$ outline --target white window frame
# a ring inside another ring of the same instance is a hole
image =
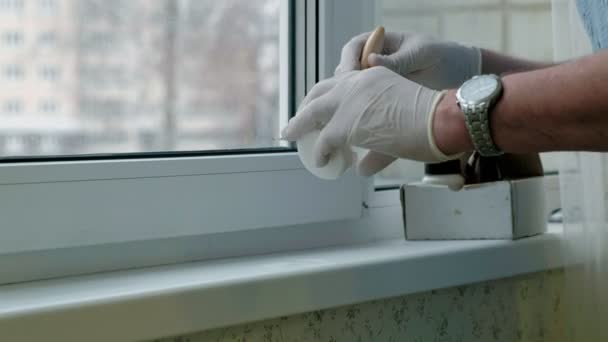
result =
[[[0,216],[3,222],[0,243],[0,284],[85,273],[137,267],[280,250],[284,248],[304,248],[325,243],[337,244],[354,239],[348,231],[341,231],[341,236],[327,237],[319,229],[321,223],[361,219],[363,203],[370,187],[369,181],[358,178],[351,172],[333,183],[317,179],[306,171],[294,152],[280,153],[236,154],[138,159],[98,159],[82,161],[55,160],[23,163],[0,163]],[[295,108],[289,99],[299,102],[314,83],[332,74],[344,43],[354,35],[370,28],[374,21],[373,2],[362,0],[297,0],[282,8],[282,25],[296,31],[292,49],[283,49],[281,61],[289,60],[289,53],[295,53],[293,66],[282,62],[281,69],[294,69],[294,96],[282,96],[281,110]],[[289,239],[307,229],[315,233],[303,242]],[[295,12],[294,23],[287,25],[287,15]],[[192,241],[199,243],[200,249],[193,248]],[[292,81],[283,76],[282,83]],[[218,248],[225,243],[233,247]],[[283,34],[282,43],[289,42]]]

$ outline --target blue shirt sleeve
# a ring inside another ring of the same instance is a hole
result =
[[[577,7],[585,28],[590,38],[594,50],[604,49],[608,47],[608,0],[577,0]]]

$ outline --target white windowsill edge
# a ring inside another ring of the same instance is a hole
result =
[[[262,256],[200,262],[18,284],[0,287],[0,339],[8,338],[12,341],[59,340],[115,341],[152,339],[275,317],[471,283],[562,267],[563,261],[560,251],[561,229],[553,226],[548,234],[516,241],[466,241],[410,242],[398,240],[379,242],[357,246],[339,247]]]

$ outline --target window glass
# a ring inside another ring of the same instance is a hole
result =
[[[21,113],[23,109],[23,104],[20,100],[16,99],[9,99],[4,102],[3,108],[3,112],[10,115]]]
[[[37,48],[42,48],[48,46],[53,46],[56,44],[57,40],[57,33],[54,31],[48,31],[46,32],[40,32],[38,35]]]
[[[57,104],[54,100],[45,100],[39,103],[39,112],[44,113],[50,114],[51,113],[55,113],[57,110],[58,105]]]
[[[44,81],[54,82],[59,80],[60,74],[60,70],[58,66],[45,65],[40,68],[39,73],[40,79]]]
[[[378,1],[381,21],[388,31],[407,31],[425,33],[448,40],[456,41],[509,54],[534,60],[549,61],[553,60],[551,0],[388,0]],[[377,185],[392,185],[421,179],[423,172],[423,164],[407,161],[398,161],[382,172],[376,180]],[[546,171],[557,170],[557,157],[553,154],[545,154],[542,159]]]
[[[0,13],[18,10],[24,14],[0,21],[0,67],[0,105],[0,140],[12,142],[0,145],[0,157],[81,154],[264,148],[289,146],[278,140],[280,116],[288,113],[279,113],[279,9],[281,0],[234,0],[222,1],[200,0],[42,0],[32,1],[0,0]],[[14,33],[18,27],[24,33]]]
[[[2,38],[2,44],[7,47],[16,46],[20,46],[23,42],[23,36],[22,32],[14,31],[4,31],[6,32],[2,33],[1,40]]]
[[[0,11],[7,13],[10,12],[19,12],[23,10],[24,6],[24,0],[0,0]]]
[[[10,81],[14,81],[23,80],[25,73],[23,66],[16,64],[8,64],[3,67],[2,72],[3,79],[10,82]]]

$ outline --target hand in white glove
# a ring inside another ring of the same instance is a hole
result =
[[[315,129],[322,129],[314,151],[317,166],[321,167],[327,164],[329,157],[342,146],[347,145],[357,146],[371,150],[358,164],[358,173],[363,176],[372,175],[385,167],[387,158],[404,158],[427,162],[441,162],[452,158],[444,155],[436,146],[433,135],[433,117],[436,105],[442,97],[442,93],[425,87],[406,79],[383,67],[376,67],[367,70],[345,73],[319,83],[310,92],[303,102],[298,113],[290,122],[283,132],[283,138],[292,141]]]
[[[440,90],[459,87],[465,81],[481,73],[481,52],[478,48],[465,46],[454,42],[442,41],[427,35],[410,33],[388,32],[385,36],[383,54],[371,54],[368,59],[369,66],[384,66],[405,77],[428,88]],[[364,33],[354,38],[343,47],[341,61],[336,70],[336,75],[346,72],[361,69],[360,60],[362,50],[368,38],[371,33]]]
[[[474,76],[481,74],[481,50],[475,47],[464,46],[454,42],[442,41],[426,35],[410,33],[388,32],[385,36],[384,47],[382,53],[369,55],[368,62],[371,66],[384,66],[413,81],[429,88],[439,90],[459,87],[462,83]],[[336,70],[336,75],[361,69],[360,58],[364,46],[371,33],[364,33],[354,38],[344,46],[340,63]],[[383,156],[375,155],[373,169],[381,170],[392,163],[397,158],[387,155]]]

